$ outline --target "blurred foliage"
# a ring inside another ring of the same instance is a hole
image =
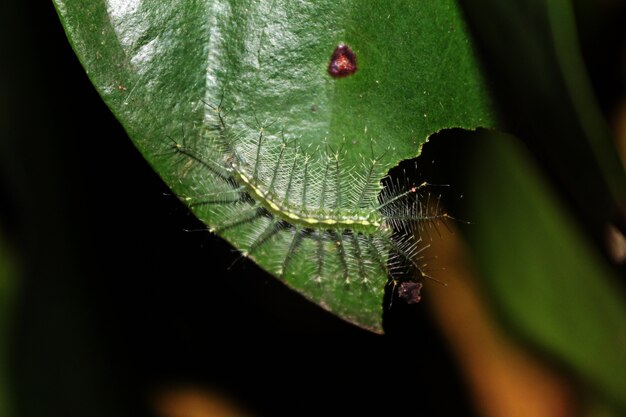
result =
[[[572,5],[565,1],[542,0],[502,2],[475,0],[463,4],[482,56],[501,117],[508,127],[524,144],[511,137],[490,133],[467,167],[472,174],[469,191],[470,219],[477,224],[466,232],[480,264],[487,292],[506,324],[530,343],[548,352],[580,376],[597,395],[625,410],[626,319],[623,280],[618,278],[625,268],[608,263],[606,233],[610,226],[625,231],[626,176],[604,116],[598,106],[581,52]],[[580,1],[577,6],[586,12],[595,9],[591,2]],[[598,18],[597,12],[578,16],[581,20]]]
[[[509,131],[522,140],[541,166],[548,179],[553,182],[577,219],[597,242],[601,244],[607,223],[618,222],[622,230],[626,230],[622,204],[626,201],[626,176],[604,116],[600,111],[582,58],[572,7],[569,1],[553,0],[509,1],[474,0],[463,3],[469,25],[483,60],[485,73],[490,82],[500,116]],[[589,13],[588,9],[600,9],[599,4],[594,7],[592,1],[581,1],[585,5],[580,20],[598,15]],[[601,76],[607,77],[613,70],[605,68]],[[612,50],[612,54],[619,54],[619,50]],[[592,48],[603,49],[598,44]]]
[[[467,192],[471,195],[469,216],[474,224],[466,228],[469,244],[476,256],[489,297],[508,326],[553,355],[577,373],[593,391],[624,407],[626,364],[626,305],[615,274],[597,249],[591,245],[566,209],[553,197],[555,193],[548,187],[526,151],[513,137],[491,133],[485,138],[478,138],[481,142],[480,156],[471,164],[472,180]]]

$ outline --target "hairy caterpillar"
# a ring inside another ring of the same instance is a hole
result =
[[[420,195],[425,185],[402,187],[399,180],[381,190],[380,179],[383,175],[378,157],[364,158],[357,170],[341,166],[346,150],[330,148],[310,150],[299,145],[295,139],[287,139],[282,131],[271,129],[271,124],[259,125],[248,129],[232,128],[228,121],[229,116],[220,105],[205,104],[206,114],[204,125],[197,134],[171,140],[179,175],[190,178],[194,186],[184,191],[185,200],[198,216],[209,225],[209,230],[235,243],[242,253],[328,309],[366,327],[376,326],[364,319],[372,312],[365,312],[362,317],[351,317],[352,306],[365,298],[379,300],[375,305],[381,305],[386,284],[400,284],[399,297],[409,303],[419,301],[419,290],[424,276],[418,255],[425,246],[421,241],[420,232],[450,217]],[[415,283],[407,292],[404,283]]]

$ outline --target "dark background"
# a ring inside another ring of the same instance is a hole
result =
[[[17,256],[19,274],[9,353],[11,392],[17,416],[100,416],[151,415],[151,402],[160,389],[187,383],[224,393],[257,416],[350,414],[357,415],[383,409],[386,415],[473,415],[454,361],[423,305],[395,310],[386,317],[387,336],[378,336],[349,325],[301,298],[248,262],[240,260],[232,248],[208,233],[183,231],[203,227],[169,191],[142,158],[93,88],[72,50],[51,2],[9,0],[0,14],[1,47],[0,74],[0,230]]]

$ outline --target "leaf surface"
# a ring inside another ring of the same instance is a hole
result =
[[[292,2],[286,1],[228,1],[54,0],[72,45],[97,89],[141,152],[184,202],[213,191],[212,181],[203,181],[200,174],[184,175],[189,168],[173,161],[172,143],[198,142],[220,105],[222,121],[239,141],[255,140],[262,130],[269,141],[284,139],[315,156],[340,149],[342,181],[349,182],[350,175],[363,175],[369,160],[380,160],[374,174],[380,178],[399,161],[417,156],[430,134],[451,127],[471,128],[494,125],[490,105],[459,10],[453,0],[426,2],[402,1],[377,2],[343,1]],[[321,306],[363,327],[381,330],[383,290],[388,278],[382,273],[367,285],[347,285],[339,276],[330,276],[316,283],[309,276],[317,261],[313,253],[305,253],[296,260],[298,272],[284,277],[287,284]],[[327,71],[330,56],[339,44],[346,44],[356,53],[358,70],[346,78],[332,78]],[[279,276],[278,252],[268,249],[251,256],[261,267]],[[219,234],[240,250],[250,230],[240,227]],[[195,214],[211,228],[215,220],[206,209],[194,208]],[[346,196],[359,192],[354,189],[343,189]]]

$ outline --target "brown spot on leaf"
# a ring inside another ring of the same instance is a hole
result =
[[[353,74],[357,69],[357,62],[355,53],[345,44],[340,44],[334,51],[330,59],[328,69],[328,73],[335,78],[342,78]]]

